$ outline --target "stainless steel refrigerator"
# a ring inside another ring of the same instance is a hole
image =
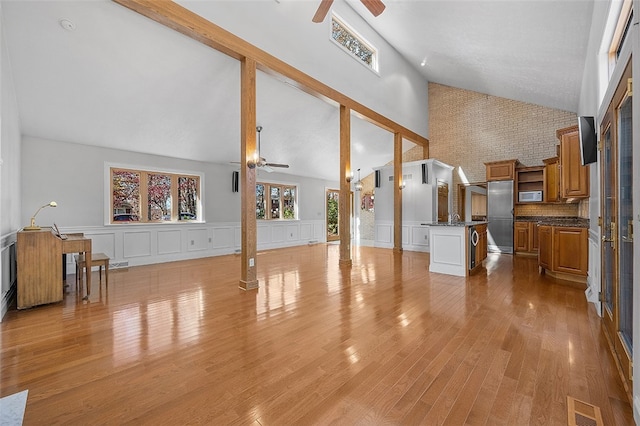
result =
[[[487,209],[488,231],[488,252],[513,253],[513,234],[514,182],[510,180],[508,181],[490,181],[487,185]]]

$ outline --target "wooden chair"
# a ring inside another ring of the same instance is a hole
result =
[[[76,287],[78,292],[80,283],[84,278],[84,271],[87,268],[87,275],[91,273],[91,267],[95,266],[99,266],[100,283],[102,279],[102,269],[104,266],[105,272],[105,282],[108,286],[108,278],[109,264],[110,258],[106,254],[102,253],[92,253],[91,264],[88,268],[85,263],[85,259],[84,255],[80,254],[74,255],[74,259],[76,264]]]

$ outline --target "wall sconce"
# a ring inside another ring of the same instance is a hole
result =
[[[35,224],[35,219],[40,210],[46,207],[57,207],[57,203],[55,201],[51,201],[51,202],[40,207],[34,214],[31,218],[29,226],[23,228],[23,230],[27,231],[31,231],[40,230],[41,228]]]
[[[353,180],[354,176],[353,172],[349,172],[351,173],[347,173],[346,178],[345,176],[346,181],[350,183]]]
[[[354,190],[357,192],[361,191],[363,188],[363,184],[360,177],[360,169],[361,168],[357,169],[358,173],[358,180],[354,185]]]
[[[249,169],[257,168],[256,167],[259,162],[259,156],[257,152],[258,151],[256,151],[253,156],[253,158],[251,158],[247,161],[247,165]]]
[[[401,190],[405,188],[406,187],[406,183],[403,181],[401,181],[399,185],[399,189]]]

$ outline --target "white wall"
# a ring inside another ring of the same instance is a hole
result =
[[[198,162],[29,137],[23,137],[22,173],[23,211],[21,222],[27,223],[31,214],[40,206],[52,200],[58,202],[58,208],[44,208],[37,217],[37,224],[48,227],[55,222],[63,232],[82,232],[92,238],[93,251],[107,254],[115,266],[130,266],[235,253],[240,247],[240,194],[231,191],[233,165]],[[105,163],[115,163],[135,167],[187,171],[204,174],[204,223],[174,224],[104,224],[104,218],[109,199],[104,190]],[[258,250],[306,244],[317,241],[325,241],[325,188],[337,183],[316,179],[259,171],[258,181],[292,184],[298,187],[298,221],[258,221]]]
[[[0,39],[1,43],[0,66],[0,195],[0,275],[1,279],[0,288],[0,320],[8,308],[8,304],[15,281],[15,258],[14,244],[19,223],[21,194],[19,189],[20,185],[20,124],[11,69],[8,59],[8,52],[3,31],[3,24],[2,5],[0,2]]]
[[[179,0],[177,2],[252,44],[366,106],[423,136],[428,137],[428,97],[427,84],[415,68],[404,59],[357,14],[344,1],[336,0],[331,8],[359,33],[379,50],[380,64],[380,74],[373,73],[329,40],[330,22],[329,15],[322,24],[312,24],[311,20],[319,3],[314,1],[251,1],[251,8],[247,8],[247,1],[231,1],[209,2]],[[280,27],[282,31],[273,31]]]
[[[453,192],[452,183],[452,167],[433,159],[425,160],[403,163],[402,167],[403,181],[405,185],[402,191],[402,246],[404,250],[429,252],[429,227],[422,224],[437,221],[437,179],[446,180],[449,186],[449,210],[451,211],[452,196]],[[381,186],[375,189],[375,202],[374,243],[375,247],[393,248],[394,205],[393,201],[394,183],[388,179],[394,175],[392,165],[379,167],[381,178]],[[428,179],[426,184],[422,184],[422,164],[427,164]]]

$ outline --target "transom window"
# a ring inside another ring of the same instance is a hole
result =
[[[378,51],[372,44],[368,42],[353,29],[342,20],[332,13],[331,20],[331,39],[339,46],[360,62],[376,72],[378,71]]]
[[[110,192],[111,196],[110,209],[110,223],[128,223],[132,222],[141,223],[182,222],[202,220],[200,208],[201,180],[200,175],[194,175],[110,167]]]
[[[296,198],[297,190],[295,186],[269,183],[262,183],[260,182],[256,184],[256,218],[266,220],[279,220],[283,219],[288,220],[297,218],[297,200]]]

